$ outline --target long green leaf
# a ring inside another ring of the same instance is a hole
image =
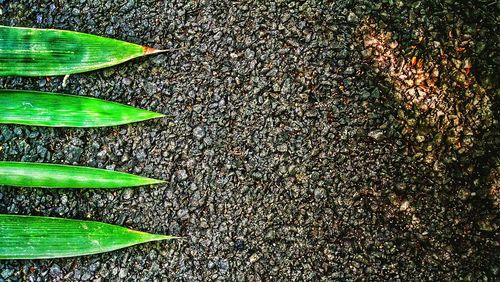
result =
[[[25,28],[0,26],[0,76],[45,76],[64,75],[85,72],[116,65],[137,57],[161,52],[163,51],[118,40],[82,33],[62,30]]]
[[[0,90],[0,123],[31,125],[40,126],[63,127],[96,127],[120,125],[164,116],[161,114],[139,109],[121,104],[93,98],[32,91],[4,90]]]
[[[112,251],[130,246],[147,242],[174,239],[178,237],[151,234],[132,230],[123,227],[92,221],[72,220],[47,217],[11,215],[0,214],[0,259],[33,259],[56,258],[77,256],[94,254]]]
[[[37,163],[19,162],[0,162],[0,185],[27,187],[56,188],[115,188],[139,186],[163,183],[163,181],[143,177],[125,173],[108,170],[85,167]]]

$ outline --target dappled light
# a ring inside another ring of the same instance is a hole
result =
[[[470,153],[475,154],[474,147],[480,140],[482,134],[493,125],[492,101],[487,94],[488,90],[481,86],[473,73],[471,59],[463,54],[466,48],[471,48],[472,41],[461,42],[461,37],[454,36],[450,30],[449,41],[456,45],[447,49],[441,41],[425,42],[421,44],[430,44],[434,46],[424,46],[438,51],[434,53],[417,52],[417,45],[403,46],[393,38],[393,33],[377,26],[372,19],[367,19],[360,28],[365,49],[362,54],[374,66],[374,71],[382,76],[394,89],[392,94],[399,105],[397,116],[403,127],[402,133],[408,137],[414,149],[414,156],[433,166],[435,170],[439,170],[443,163],[451,163],[457,161],[457,156]]]

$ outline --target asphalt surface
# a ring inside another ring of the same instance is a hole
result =
[[[69,93],[102,98],[164,113],[166,118],[132,125],[98,129],[57,129],[0,125],[0,159],[80,165],[128,172],[169,181],[161,186],[121,190],[56,190],[0,187],[0,213],[38,215],[103,221],[149,232],[186,236],[183,240],[145,244],[110,253],[77,258],[0,262],[0,281],[208,281],[354,281],[495,281],[499,276],[499,252],[498,65],[498,24],[499,4],[494,1],[361,1],[245,1],[237,2],[215,1],[58,1],[0,0],[0,25],[66,29],[96,34],[159,48],[183,48],[170,53],[138,59],[112,68],[69,77],[67,87],[62,87],[62,78],[0,78],[0,87]]]

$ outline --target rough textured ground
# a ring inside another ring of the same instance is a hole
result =
[[[0,0],[0,23],[6,25],[77,30],[162,48],[186,47],[180,51],[136,60],[110,69],[72,76],[66,88],[62,88],[62,78],[1,78],[0,87],[73,93],[116,101],[168,114],[168,118],[122,127],[85,130],[0,126],[0,159],[73,164],[125,171],[170,181],[161,187],[106,191],[0,188],[0,209],[2,213],[39,215],[98,220],[146,231],[186,236],[185,240],[147,244],[107,254],[68,259],[0,262],[0,281],[90,280],[105,281],[295,280],[300,281],[363,280],[376,281],[471,280],[494,281],[499,275],[498,64],[498,26],[499,4],[494,1],[412,1],[390,0],[327,1],[246,1],[230,3],[223,1],[59,1]]]

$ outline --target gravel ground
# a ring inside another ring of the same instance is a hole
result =
[[[66,87],[62,88],[62,78],[0,78],[1,87],[61,92],[98,97],[164,113],[167,118],[127,126],[99,129],[57,129],[0,125],[0,159],[71,164],[118,170],[168,180],[167,184],[157,187],[107,191],[23,189],[6,187],[0,188],[0,212],[97,220],[150,232],[187,236],[184,240],[146,244],[102,255],[53,260],[7,261],[0,262],[0,281],[108,281],[293,280],[298,281],[367,280],[435,281],[442,280],[495,281],[499,276],[499,201],[498,54],[498,26],[499,4],[494,1],[463,1],[339,0],[327,5],[320,1],[174,1],[0,0],[0,23],[5,25],[76,30],[163,48],[186,48],[166,54],[143,58],[109,69],[71,76]]]

